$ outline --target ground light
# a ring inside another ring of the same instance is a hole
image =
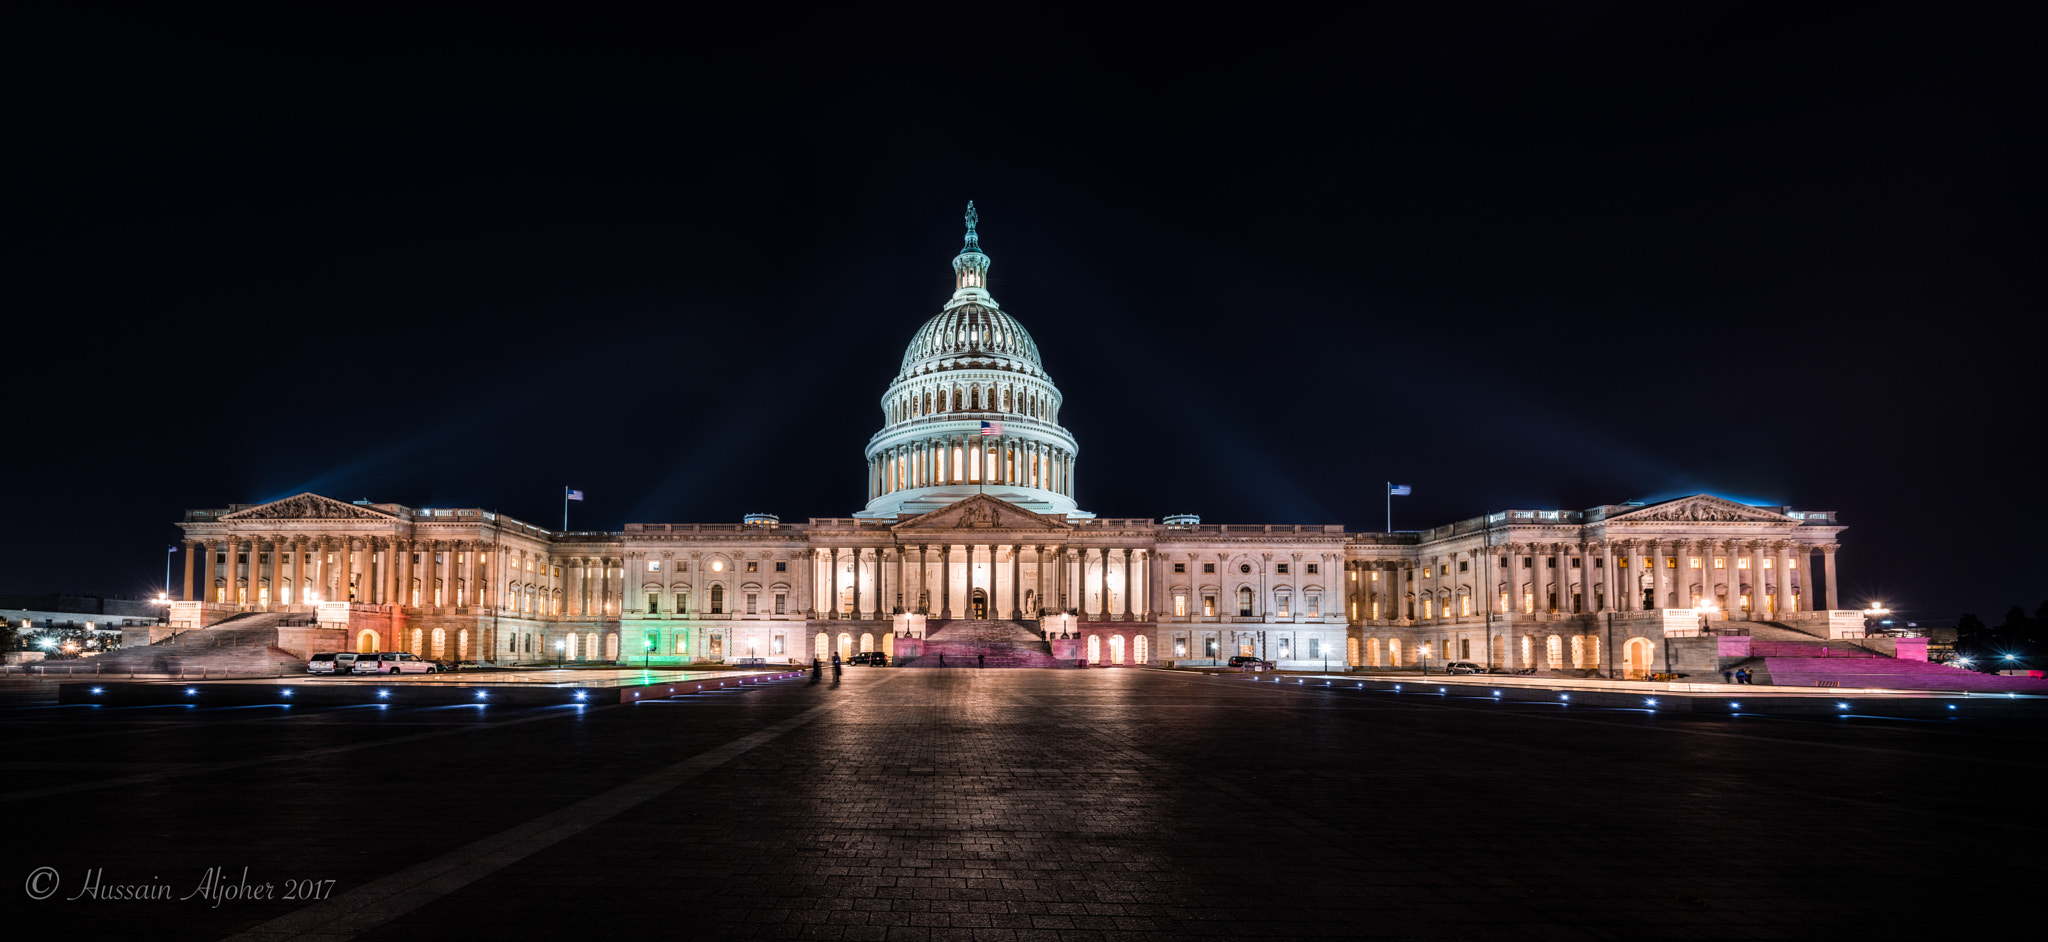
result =
[[[387,698],[391,695],[388,690],[381,689],[377,692],[377,696],[381,698]]]
[[[282,691],[282,696],[289,697],[293,695],[293,691],[292,688],[284,688]]]
[[[187,688],[184,693],[188,696],[196,695],[196,688]]]
[[[1651,707],[1655,707],[1658,703],[1657,699],[1653,698],[1646,698],[1646,704]]]
[[[1561,701],[1569,701],[1570,697],[1570,694],[1561,694]]]
[[[1846,702],[1838,702],[1837,705],[1838,709],[1848,709],[1850,706],[1850,704]]]
[[[96,687],[91,688],[91,694],[98,695],[102,693],[102,688]]]
[[[1731,709],[1739,709],[1741,705],[1739,702],[1730,702]]]

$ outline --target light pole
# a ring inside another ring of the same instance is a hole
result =
[[[171,556],[179,551],[177,545],[172,545],[167,548],[167,554],[165,558],[165,570],[163,599],[169,599],[171,588]]]
[[[645,645],[645,653],[643,657],[643,672],[647,671],[651,665],[651,653],[654,648],[653,642],[650,642]]]
[[[562,668],[565,649],[565,642],[560,639],[556,639],[555,646],[557,650],[558,660],[558,670]]]

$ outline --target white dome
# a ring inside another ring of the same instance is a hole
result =
[[[900,376],[948,368],[978,368],[1021,369],[1025,372],[1038,373],[1044,369],[1036,346],[1028,331],[1012,317],[990,303],[971,302],[953,306],[930,319],[913,337],[904,355]],[[1011,362],[1021,360],[1026,366]]]

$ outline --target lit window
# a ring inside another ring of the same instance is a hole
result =
[[[1745,570],[1750,568],[1750,559],[1746,557],[1738,558],[1737,565],[1738,570]]]
[[[1177,594],[1174,597],[1174,613],[1176,617],[1185,617],[1187,613],[1187,599],[1185,595]],[[1180,645],[1183,649],[1180,653],[1184,655],[1184,644]]]
[[[1712,568],[1719,570],[1724,570],[1726,567],[1726,558],[1720,557],[1715,557],[1713,560]]]
[[[1689,557],[1689,568],[1694,569],[1698,569],[1702,568],[1702,562],[1700,558],[1696,557]]]
[[[1214,595],[1205,595],[1203,598],[1204,616],[1216,616],[1216,600]]]
[[[1799,560],[1796,556],[1792,558],[1788,559],[1788,569],[1799,569]]]
[[[658,560],[649,560],[647,563],[647,571],[652,572],[657,572],[661,571],[661,562]]]
[[[1775,559],[1766,557],[1768,558],[1763,559],[1763,568],[1767,570],[1774,569]]]
[[[753,561],[751,560],[746,562],[746,572],[759,572],[758,566],[759,565],[758,561]]]

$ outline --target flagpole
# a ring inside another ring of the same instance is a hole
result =
[[[568,499],[566,487],[564,491],[563,508],[563,532],[567,532],[568,519],[567,510]]]
[[[1386,492],[1385,499],[1387,506],[1386,514],[1387,520],[1387,532],[1391,534],[1391,483],[1390,481],[1385,484]]]

